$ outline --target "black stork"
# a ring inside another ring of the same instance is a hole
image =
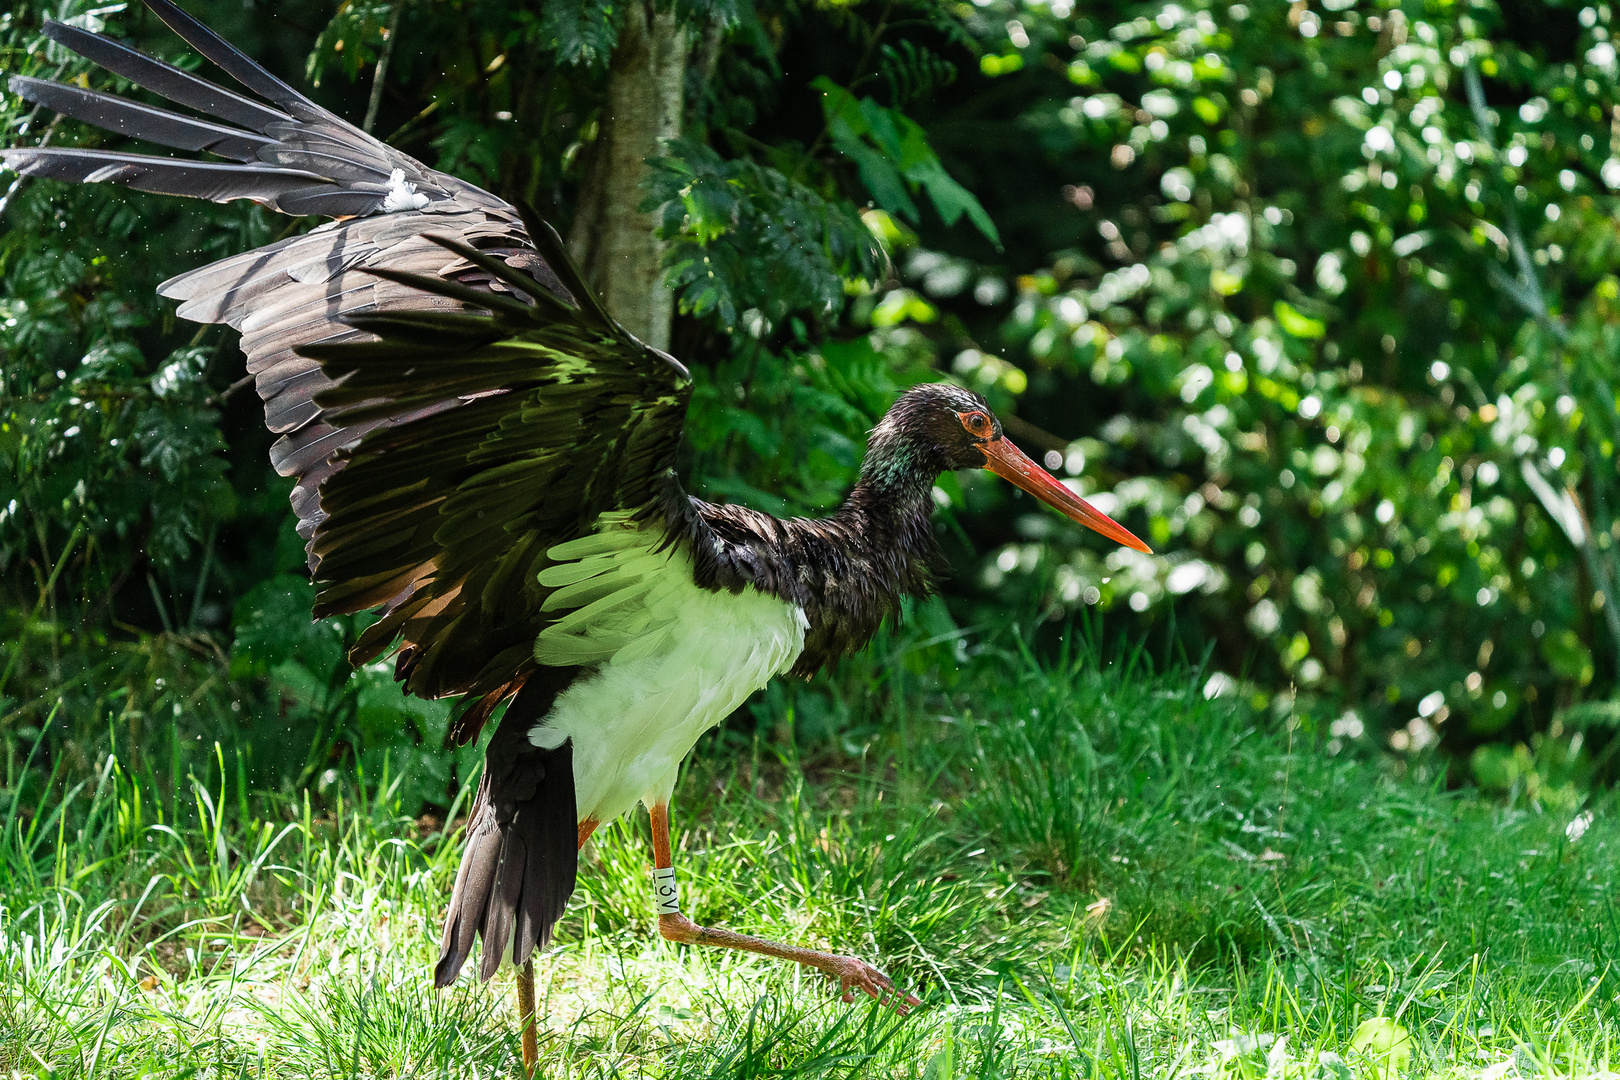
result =
[[[856,486],[829,518],[785,520],[688,496],[673,469],[692,384],[682,363],[624,332],[584,283],[551,227],[487,192],[419,163],[314,104],[167,0],[145,0],[162,21],[248,91],[232,92],[89,30],[48,21],[49,39],[201,116],[187,115],[70,85],[14,76],[11,91],[74,118],[154,144],[215,155],[201,160],[78,148],[5,149],[4,163],[23,175],[225,201],[247,198],[284,213],[332,218],[312,231],[184,273],[159,287],[186,319],[235,327],[274,433],[273,467],[297,481],[291,499],[319,591],[314,616],[381,609],[352,651],[357,664],[393,651],[396,676],[416,696],[468,698],[452,736],[463,745],[505,704],[492,737],[444,927],[435,985],[452,984],[481,935],[480,978],[489,979],[506,959],[519,966],[526,1064],[533,1064],[532,952],[546,945],[575,885],[577,851],[594,829],[642,803],[650,810],[659,932],[672,941],[743,949],[805,964],[837,978],[846,1002],[859,990],[903,1010],[916,1002],[868,962],[697,925],[680,912],[674,885],[667,810],[680,763],[700,735],[779,673],[805,676],[865,644],[906,595],[927,595],[940,558],[930,521],[934,480],[945,470],[987,468],[1102,535],[1145,552],[1146,546],[1019,452],[981,396],[947,383],[907,390],[874,428]]]

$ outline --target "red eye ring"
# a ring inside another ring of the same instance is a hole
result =
[[[976,410],[962,415],[960,418],[964,428],[971,434],[982,437],[988,435],[992,429],[989,419],[984,412]]]

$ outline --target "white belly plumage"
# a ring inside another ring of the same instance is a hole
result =
[[[625,513],[603,514],[594,534],[553,547],[547,555],[556,562],[539,573],[539,583],[556,589],[544,606],[548,612],[568,611],[538,637],[535,656],[546,665],[595,665],[597,670],[568,687],[529,736],[534,745],[551,748],[572,737],[578,819],[607,822],[642,801],[650,805],[669,801],[681,761],[700,736],[776,675],[790,669],[803,649],[808,623],[801,608],[748,588],[740,594],[703,590],[693,583],[690,558],[674,545],[657,551],[665,536],[659,528],[635,525]]]

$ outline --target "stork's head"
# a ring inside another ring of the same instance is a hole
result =
[[[1129,547],[1146,553],[1151,549],[1122,526],[1086,502],[1018,449],[1004,434],[1002,425],[982,396],[948,382],[915,386],[903,394],[873,430],[868,455],[862,469],[863,477],[876,483],[893,482],[903,476],[925,478],[930,482],[942,471],[983,467],[1009,481],[1080,524]]]

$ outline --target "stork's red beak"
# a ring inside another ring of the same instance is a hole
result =
[[[981,445],[987,459],[984,467],[1058,510],[1071,519],[1121,544],[1145,553],[1152,553],[1150,548],[1122,526],[1089,504],[1039,466],[1004,436]]]

